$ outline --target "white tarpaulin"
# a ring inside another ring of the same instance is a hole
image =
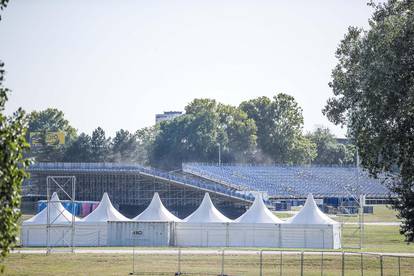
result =
[[[67,246],[71,244],[72,230],[72,218],[75,222],[79,222],[79,218],[75,217],[68,211],[64,208],[59,199],[57,193],[53,193],[46,208],[31,218],[22,223],[21,240],[23,246],[47,246],[47,232],[48,216],[49,218],[49,223],[52,227],[48,228],[50,232],[49,237],[49,245],[54,246]]]
[[[169,222],[173,221],[177,222],[181,220],[175,216],[170,212],[166,209],[161,200],[158,193],[156,192],[153,197],[151,201],[149,206],[140,214],[132,219],[134,221],[138,221],[142,222],[146,221],[151,222]]]
[[[117,210],[113,206],[111,202],[107,193],[105,192],[97,208],[87,216],[76,223],[75,232],[75,245],[80,246],[103,246],[107,245],[108,227],[108,221],[129,221],[129,219],[124,216]]]

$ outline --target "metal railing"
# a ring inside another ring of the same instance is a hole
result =
[[[239,275],[245,276],[256,275],[262,276],[267,275],[339,275],[343,276],[348,275],[399,275],[413,275],[414,259],[413,255],[351,252],[317,251],[279,251],[259,250],[261,251],[229,249],[211,250],[207,249],[201,250],[176,249],[172,250],[147,251],[136,248],[133,252],[133,268],[132,275]]]

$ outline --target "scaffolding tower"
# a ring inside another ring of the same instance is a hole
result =
[[[58,246],[61,250],[69,249],[70,252],[74,252],[75,217],[75,198],[76,176],[47,176],[46,180],[47,202],[47,223],[46,228],[47,236],[46,234],[47,242],[46,240],[47,248],[47,255],[53,252]],[[63,215],[63,210],[57,208],[63,198],[68,200],[69,203],[71,216],[69,218]],[[54,200],[51,195],[55,192],[63,197],[59,200]],[[56,217],[51,217],[51,212],[52,208],[58,209],[58,213]],[[68,223],[59,223],[59,218],[61,218]]]

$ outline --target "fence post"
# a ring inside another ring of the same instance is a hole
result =
[[[264,275],[263,274],[263,250],[260,250],[260,276]]]
[[[282,267],[283,269],[283,253],[284,252],[280,251],[280,276],[282,276],[283,271]]]
[[[398,256],[398,276],[401,276],[401,271],[400,260],[400,256]]]
[[[176,275],[181,275],[181,249],[179,246],[178,251],[178,261],[177,259],[178,263],[177,271]]]
[[[345,253],[346,252],[342,251],[342,260],[341,264],[342,262],[341,268],[342,266],[342,271],[341,275],[344,276],[345,274]]]
[[[132,274],[135,274],[135,246],[133,246],[133,251],[132,249],[133,257],[133,262],[132,267],[133,265],[132,269],[133,267],[132,272]]]
[[[361,276],[365,275],[364,274],[364,264],[363,257],[363,253],[361,253],[360,258],[361,273]]]
[[[300,263],[301,269],[301,276],[305,275],[304,274],[303,267],[304,256],[304,252],[302,250],[301,255],[301,265]]]
[[[323,276],[324,272],[324,253],[322,250],[321,255],[321,276]]]
[[[221,275],[223,276],[224,274],[224,249],[222,249],[222,253],[221,268]]]
[[[380,255],[380,275],[383,276],[383,255]]]

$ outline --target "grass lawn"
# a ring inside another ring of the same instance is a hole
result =
[[[396,215],[396,211],[384,205],[375,205],[373,214],[364,214],[364,222],[400,222]],[[359,219],[357,215],[348,215],[344,216],[340,215],[330,215],[333,219],[339,222],[358,222]],[[290,212],[280,211],[275,211],[274,214],[280,218],[285,219],[294,215]],[[297,211],[301,208],[297,209],[292,209],[292,211]]]
[[[5,262],[6,268],[5,275],[15,276],[32,275],[46,276],[59,275],[98,275],[102,276],[119,275],[128,275],[133,270],[133,254],[56,254],[47,255],[15,254],[8,257]],[[151,275],[160,275],[164,272],[173,275],[178,269],[178,259],[176,255],[135,255],[134,272],[147,273]],[[200,255],[182,254],[180,263],[181,271],[198,275],[205,275],[209,273],[216,275],[221,272],[221,254]],[[301,254],[291,255],[283,255],[281,260],[279,254],[263,254],[262,261],[263,275],[279,275],[282,261],[282,275],[300,275],[301,267]],[[259,275],[260,267],[260,255],[224,255],[224,273],[231,275],[239,275],[254,276]],[[324,255],[323,262],[324,275],[340,275],[342,266],[342,255]],[[303,270],[306,275],[321,275],[321,255],[305,255],[303,261]],[[346,275],[360,275],[361,267],[360,255],[345,256],[345,269]],[[378,256],[364,256],[364,275],[380,275],[380,262]],[[397,275],[397,258],[384,257],[383,268],[386,275]],[[411,271],[414,264],[414,259],[402,258],[400,262],[401,268],[401,275],[413,275]]]
[[[376,205],[375,207],[374,205],[374,210],[373,214],[364,214],[364,221],[367,222],[397,222],[401,221],[397,218],[396,213],[396,211],[384,205]],[[358,222],[358,216],[354,215],[350,216],[342,216],[332,217],[336,220],[342,222]]]
[[[103,276],[122,275],[128,275],[132,270],[133,263],[132,248],[122,248],[131,250],[131,254],[79,254],[55,253],[50,255],[38,254],[12,254],[5,260],[6,270],[5,275],[15,276],[32,275],[38,276],[67,275],[99,275]],[[384,226],[370,225],[365,228],[366,238],[364,251],[389,252],[409,252],[414,253],[414,245],[407,245],[403,242],[403,238],[398,232],[398,226]],[[135,254],[135,271],[152,275],[161,275],[165,272],[172,276],[178,269],[177,255],[151,254],[152,255]],[[219,274],[221,270],[221,255],[214,254],[204,255],[189,254],[182,254],[181,261],[181,271],[198,275],[205,275],[209,273]],[[224,272],[230,275],[244,275],[248,276],[259,275],[259,254],[254,255],[225,255]],[[282,275],[300,275],[300,254],[282,256]],[[262,270],[264,275],[280,275],[280,255],[264,253]],[[341,256],[331,256],[325,255],[323,261],[324,269],[324,275],[341,275]],[[321,255],[309,255],[305,254],[303,268],[306,275],[320,275]],[[359,255],[345,256],[345,275],[361,275],[361,263]],[[364,275],[380,275],[380,261],[378,256],[365,256],[364,261]],[[398,259],[394,257],[384,257],[384,275],[397,275]],[[401,275],[413,275],[414,258],[402,258],[400,262],[401,268]],[[344,234],[349,236],[353,236],[352,229],[347,229]],[[257,250],[257,248],[244,248],[248,250]],[[171,249],[170,247],[156,248],[157,249]],[[350,249],[346,251],[360,251]],[[155,249],[153,248],[139,248],[143,249]],[[206,248],[210,250],[215,248]]]
[[[409,245],[404,242],[404,238],[399,232],[399,226],[387,226],[369,225],[365,225],[365,233],[362,251],[379,252],[403,252],[414,253],[414,244]],[[342,242],[345,246],[359,243],[359,239],[354,231],[355,227],[353,228],[347,228],[343,231]]]

